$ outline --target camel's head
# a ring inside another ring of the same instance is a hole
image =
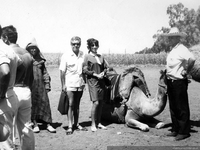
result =
[[[138,68],[134,67],[132,67],[127,69],[121,74],[121,75],[119,83],[119,94],[124,98],[128,98],[130,94],[132,88],[134,84],[135,76],[136,76],[141,72]]]
[[[112,74],[117,74],[116,70],[112,67],[109,67],[106,72],[106,74],[109,74],[107,75]]]
[[[158,85],[162,88],[165,93],[167,93],[167,81],[166,70],[160,70],[160,72],[161,76],[160,76]]]

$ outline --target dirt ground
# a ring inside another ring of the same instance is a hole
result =
[[[124,149],[128,150],[137,149],[139,150],[144,149],[167,149],[200,149],[200,142],[199,138],[200,134],[200,107],[199,98],[200,84],[196,82],[192,81],[189,85],[189,90],[188,88],[190,105],[191,117],[191,137],[187,139],[180,141],[175,141],[170,137],[166,137],[165,134],[169,133],[170,129],[171,121],[169,113],[168,102],[163,112],[156,117],[158,119],[166,123],[166,127],[158,130],[154,128],[150,128],[150,132],[143,132],[139,130],[125,127],[124,124],[118,124],[103,122],[103,124],[107,126],[108,130],[99,130],[95,133],[91,132],[90,127],[91,123],[90,118],[90,113],[92,104],[89,98],[87,87],[84,93],[81,101],[80,108],[80,124],[88,129],[88,131],[76,131],[71,135],[66,135],[67,121],[67,116],[65,115],[62,116],[57,110],[58,101],[61,89],[60,84],[60,80],[58,67],[49,67],[48,70],[51,76],[52,80],[52,90],[49,95],[51,106],[53,121],[53,125],[56,129],[57,133],[53,134],[44,129],[42,129],[40,133],[35,134],[36,144],[36,150],[107,150],[116,149],[114,150]],[[156,92],[159,74],[159,70],[165,67],[158,67],[152,66],[144,67],[140,66],[140,68],[143,72],[152,96],[153,98]],[[121,73],[126,67],[115,67],[118,73]],[[114,146],[116,147],[109,147]]]

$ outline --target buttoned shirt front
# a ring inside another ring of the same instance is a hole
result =
[[[83,63],[84,59],[84,55],[82,51],[79,51],[78,56],[72,51],[72,52],[69,53],[69,52],[64,53],[61,58],[59,69],[60,70],[64,72],[65,72],[65,83],[66,87],[80,87],[85,84],[83,79],[82,72]]]
[[[170,52],[167,57],[167,62],[166,66],[167,72],[167,76],[171,79],[175,80],[179,79],[183,79],[186,78],[182,76],[181,73],[185,68],[186,71],[188,64],[189,57],[190,58],[195,59],[193,54],[182,44],[177,44]]]

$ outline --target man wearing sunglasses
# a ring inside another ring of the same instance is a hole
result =
[[[87,130],[87,129],[79,125],[78,121],[79,115],[79,110],[80,100],[82,96],[84,87],[85,87],[85,84],[82,73],[82,69],[84,56],[83,52],[79,50],[81,45],[81,38],[76,36],[71,38],[70,44],[71,44],[72,51],[67,51],[62,55],[59,68],[60,72],[60,76],[61,82],[62,91],[66,93],[69,101],[69,106],[67,116],[68,114],[68,128],[66,132],[67,135],[72,134],[74,130],[88,131]]]

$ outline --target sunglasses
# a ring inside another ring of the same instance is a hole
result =
[[[91,47],[96,47],[94,46],[98,47],[98,44],[92,44]]]
[[[80,43],[71,43],[72,46],[80,46]]]

